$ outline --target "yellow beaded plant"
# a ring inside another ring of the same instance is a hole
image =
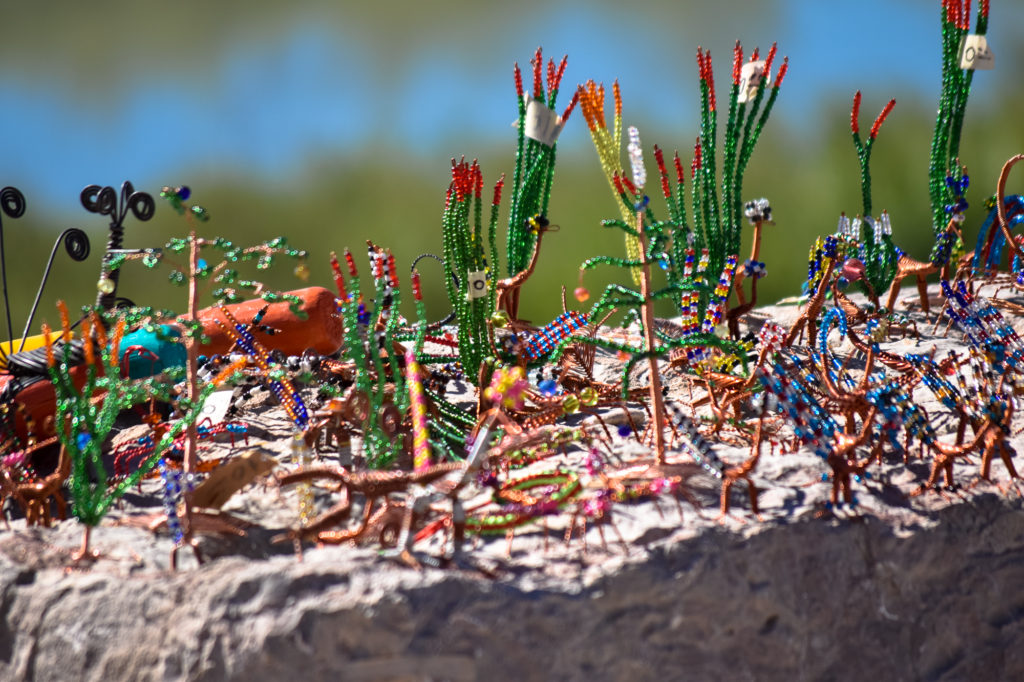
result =
[[[612,130],[608,129],[605,113],[605,90],[603,84],[597,84],[591,79],[584,86],[580,86],[578,92],[581,109],[587,124],[601,166],[613,195],[618,198],[620,194],[616,186],[615,177],[622,172],[621,157],[620,153],[622,132],[622,103],[620,89],[617,80],[613,84],[614,114]],[[639,260],[641,251],[639,237],[626,233],[625,238],[626,256],[631,260]],[[616,202],[624,223],[630,224],[635,218],[632,208],[622,201]],[[642,278],[641,268],[634,267],[629,270],[635,283],[639,285]]]

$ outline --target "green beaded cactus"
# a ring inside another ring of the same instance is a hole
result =
[[[943,0],[941,12],[941,38],[942,84],[936,121],[931,147],[929,167],[929,192],[933,221],[932,228],[937,239],[947,228],[949,217],[945,206],[957,203],[958,198],[951,187],[947,185],[946,178],[957,171],[962,128],[968,99],[977,60],[972,62],[972,68],[961,69],[961,50],[970,33],[970,0]],[[989,19],[990,0],[980,0],[975,25],[975,35],[986,36]]]
[[[688,249],[708,250],[710,271],[721,272],[729,256],[738,253],[742,234],[742,202],[743,180],[748,163],[773,108],[788,67],[788,59],[783,63],[769,86],[776,49],[774,44],[762,62],[756,49],[750,61],[744,65],[742,48],[738,42],[735,47],[723,155],[723,174],[720,182],[717,174],[718,114],[710,52],[698,50],[697,59],[700,84],[701,130],[696,142],[690,171],[691,181],[692,224],[688,222],[684,194],[685,172],[677,154],[675,160],[677,187],[671,190],[661,151],[656,149],[663,193],[668,203],[670,220],[676,228],[670,247],[674,263],[681,263]],[[618,83],[614,88],[615,103],[614,134],[608,132],[604,111],[604,89],[589,81],[579,92],[581,105],[604,171],[617,198],[617,205],[626,223],[630,223],[636,189],[621,170],[619,156],[622,121],[622,104]],[[639,257],[637,237],[626,235],[627,257],[635,262]],[[649,207],[644,207],[651,223],[657,222]],[[639,284],[639,270],[632,268],[633,280]],[[679,269],[669,268],[669,276],[672,281]]]
[[[394,258],[390,252],[370,244],[368,251],[371,263],[375,293],[372,314],[363,301],[357,271],[352,254],[346,250],[345,257],[349,272],[347,285],[335,260],[335,281],[339,291],[338,304],[344,326],[344,343],[341,351],[344,358],[353,364],[355,372],[354,380],[355,398],[360,405],[357,412],[362,422],[364,455],[367,465],[373,469],[389,468],[407,444],[400,425],[409,406],[409,398],[396,346],[400,317],[397,312],[402,302]],[[422,316],[422,305],[416,307]]]
[[[692,193],[696,249],[708,248],[710,255],[709,267],[713,273],[724,269],[728,257],[739,252],[743,221],[742,201],[743,179],[749,160],[772,110],[788,68],[788,58],[784,59],[770,87],[771,69],[776,53],[776,44],[772,45],[762,63],[756,48],[748,63],[744,64],[742,47],[738,41],[735,46],[723,158],[723,172],[721,186],[717,180],[716,160],[717,126],[717,112],[712,63],[710,52],[698,53],[697,59],[700,76],[701,130],[695,152]]]
[[[883,108],[875,120],[865,141],[861,138],[859,124],[859,113],[861,101],[861,91],[856,91],[851,108],[851,133],[860,166],[863,217],[848,225],[844,216],[840,218],[840,233],[844,233],[849,242],[848,255],[858,257],[864,266],[864,273],[859,283],[864,292],[878,305],[878,295],[890,287],[898,267],[898,252],[891,236],[891,226],[888,214],[884,211],[877,219],[873,218],[870,166],[870,159],[873,146],[883,123],[895,105],[895,99],[891,99]]]
[[[476,385],[481,364],[490,353],[489,321],[496,305],[496,279],[485,255],[482,216],[482,196],[483,180],[479,164],[453,161],[451,183],[447,191],[442,223],[445,282],[448,298],[455,312],[458,329],[459,358],[467,379]],[[486,237],[491,263],[497,263],[495,232],[503,182],[501,178],[495,185]]]
[[[71,462],[70,487],[73,513],[85,527],[82,547],[76,558],[89,558],[90,529],[98,525],[112,504],[151,470],[177,437],[196,421],[208,396],[218,385],[220,379],[209,382],[193,400],[174,395],[172,378],[165,375],[134,381],[122,376],[119,348],[126,325],[123,319],[115,326],[108,346],[106,330],[94,312],[83,320],[81,334],[85,366],[73,369],[72,343],[65,343],[58,349],[48,341],[47,346],[48,371],[55,390],[57,435]],[[111,487],[103,463],[103,444],[111,433],[116,418],[122,411],[152,399],[174,403],[184,416],[167,429],[155,444],[153,451],[137,469]],[[65,339],[70,338],[71,330],[66,306],[58,302]],[[79,371],[85,371],[84,383],[74,376]],[[43,332],[49,340],[49,328],[44,324]]]
[[[640,292],[618,284],[609,285],[592,308],[589,319],[593,320],[614,309],[628,310],[641,319],[645,338],[643,345],[605,341],[588,337],[573,336],[561,343],[556,360],[569,342],[589,343],[627,354],[629,358],[623,367],[622,397],[628,394],[630,373],[636,363],[645,359],[651,362],[652,378],[657,374],[654,361],[674,349],[684,348],[693,366],[708,358],[708,348],[717,347],[730,351],[738,346],[721,339],[713,332],[723,317],[723,308],[736,266],[736,255],[728,256],[717,286],[713,289],[704,279],[709,257],[705,251],[698,269],[694,270],[694,254],[692,248],[684,257],[684,263],[680,268],[669,251],[670,244],[681,239],[676,221],[653,221],[648,199],[642,192],[646,178],[638,134],[635,128],[630,128],[630,153],[633,170],[633,182],[628,183],[632,196],[636,227],[620,220],[605,220],[604,226],[617,228],[636,239],[641,248],[639,259],[621,259],[602,256],[589,259],[580,266],[581,287],[576,292],[581,301],[590,295],[582,286],[583,273],[599,264],[641,271]],[[660,300],[671,300],[679,303],[682,313],[682,334],[678,337],[669,336],[654,327],[653,304]],[[652,287],[651,264],[659,264],[666,272],[668,283],[659,290]],[[662,173],[663,186],[667,187],[662,162],[658,160]]]
[[[518,134],[516,163],[511,192],[511,202],[507,238],[507,272],[512,277],[526,268],[536,237],[527,224],[528,219],[536,215],[547,215],[554,174],[557,138],[577,101],[576,94],[561,116],[557,116],[554,109],[568,57],[563,57],[558,67],[552,59],[547,64],[546,85],[542,76],[543,66],[542,50],[538,48],[532,60],[533,86],[532,95],[525,94],[521,72],[517,62],[515,66],[515,85],[518,108]]]

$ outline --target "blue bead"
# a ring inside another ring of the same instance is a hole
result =
[[[177,188],[176,192],[177,198],[183,201],[188,200],[191,194],[191,189],[187,186],[181,186]]]
[[[633,431],[631,426],[628,424],[620,424],[617,429],[618,435],[623,438],[628,437],[632,434]]]

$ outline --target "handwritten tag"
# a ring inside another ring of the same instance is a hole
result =
[[[222,390],[211,393],[203,404],[203,407],[197,419],[197,423],[204,421],[208,418],[212,424],[217,424],[225,420],[231,401],[233,390]]]
[[[960,49],[960,68],[971,70],[990,70],[994,68],[994,57],[988,46],[985,35],[970,34],[963,37]]]
[[[488,292],[486,271],[469,271],[468,278],[467,301],[486,296]]]
[[[549,147],[554,145],[563,127],[560,117],[546,105],[538,100],[531,98],[527,104],[524,126],[524,132],[525,136]]]
[[[191,500],[194,507],[209,509],[219,509],[237,492],[253,481],[269,473],[279,463],[269,450],[257,447],[234,458],[225,464],[213,470],[205,480],[196,487],[192,493]]]
[[[760,85],[765,78],[765,67],[766,63],[763,59],[759,61],[745,63],[741,68],[740,79],[737,101],[741,103],[747,102],[751,100],[755,97]]]

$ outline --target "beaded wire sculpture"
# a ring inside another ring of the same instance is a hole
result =
[[[217,322],[239,350],[250,358],[256,365],[266,380],[269,388],[297,428],[303,429],[309,424],[309,414],[301,397],[289,380],[284,375],[284,371],[279,367],[272,367],[272,360],[266,349],[256,339],[248,325],[241,324],[225,306],[219,306],[219,311],[224,319],[217,318]]]
[[[476,385],[481,362],[490,352],[488,321],[495,308],[496,292],[496,278],[492,276],[484,250],[484,240],[482,218],[482,201],[483,179],[479,164],[453,161],[451,183],[447,191],[442,227],[446,289],[449,300],[455,311],[458,328],[459,358],[468,380]],[[500,178],[495,186],[486,236],[491,264],[496,262],[495,230],[503,182]]]
[[[936,121],[931,146],[929,169],[929,190],[933,222],[932,226],[936,237],[945,230],[948,220],[945,207],[956,202],[953,190],[944,180],[956,169],[965,111],[975,70],[961,68],[961,46],[970,31],[970,15],[971,0],[943,0],[941,12],[941,37],[942,85]],[[980,0],[975,23],[975,33],[980,36],[986,35],[989,19],[990,0]]]
[[[599,319],[602,313],[619,308],[631,311],[642,319],[644,340],[640,345],[585,336],[570,336],[562,341],[554,358],[555,362],[570,342],[582,342],[613,350],[629,357],[623,368],[622,398],[628,397],[630,372],[638,361],[647,360],[650,366],[651,398],[655,422],[654,428],[655,444],[659,461],[664,459],[665,447],[662,430],[664,419],[657,359],[675,348],[686,348],[693,361],[705,359],[708,347],[735,348],[735,344],[718,338],[713,329],[722,321],[724,304],[733,278],[737,260],[735,255],[728,259],[717,286],[708,296],[708,285],[695,280],[671,281],[661,289],[653,290],[651,279],[651,263],[664,263],[666,270],[671,267],[672,257],[667,250],[674,222],[649,222],[648,197],[641,194],[646,180],[639,135],[635,128],[630,128],[630,150],[633,179],[627,186],[633,195],[634,227],[623,221],[605,221],[606,226],[617,227],[637,239],[642,248],[638,260],[596,257],[584,262],[580,269],[580,280],[585,270],[601,265],[613,265],[618,267],[639,268],[641,275],[640,292],[615,284],[609,285],[590,313],[589,319]],[[694,294],[699,295],[705,293],[707,304],[701,327],[691,323],[697,319],[693,310],[684,322],[684,333],[676,339],[655,329],[653,307],[656,300],[689,301]],[[692,258],[684,270],[685,275],[692,275]]]
[[[742,46],[735,45],[728,115],[724,139],[723,174],[719,184],[716,155],[718,135],[716,98],[710,53],[698,49],[697,60],[700,85],[701,129],[695,147],[691,170],[692,225],[688,224],[684,198],[685,171],[677,155],[675,161],[677,188],[671,191],[661,150],[656,151],[663,193],[668,203],[671,222],[686,231],[673,239],[672,248],[676,263],[682,261],[688,248],[708,249],[710,271],[720,273],[730,255],[738,253],[741,239],[743,177],[753,151],[772,110],[788,67],[788,59],[784,60],[773,80],[770,73],[777,52],[774,43],[762,62],[756,48],[749,63],[744,64]],[[603,169],[616,196],[625,223],[632,222],[634,186],[620,169],[619,158],[622,102],[618,84],[614,84],[615,114],[612,133],[608,132],[604,112],[604,88],[590,82],[580,88],[581,108],[587,121]],[[627,256],[634,261],[639,258],[636,238],[627,234]],[[639,284],[638,270],[633,268],[633,279]],[[652,214],[649,221],[657,221]]]
[[[431,416],[426,420],[427,430],[427,449],[431,448],[438,453],[445,453],[449,459],[457,459],[455,452],[461,452],[466,443],[465,431],[475,424],[474,416],[455,406],[440,393],[432,390],[424,381],[420,387],[424,398],[432,407]],[[414,269],[411,278],[412,289],[418,321],[411,333],[407,332],[396,336],[401,342],[413,341],[412,351],[419,367],[418,373],[423,380],[427,364],[450,363],[451,355],[431,355],[424,352],[423,347],[427,337],[426,309],[423,301],[419,271]],[[415,407],[413,411],[414,465],[416,452],[416,418]],[[430,440],[431,433],[439,436],[439,440]],[[410,389],[410,402],[416,402]],[[435,341],[446,341],[435,337]]]
[[[262,283],[255,280],[242,278],[235,263],[255,261],[257,270],[269,269],[278,255],[298,260],[293,273],[302,280],[308,278],[309,271],[305,263],[307,252],[289,247],[284,237],[278,237],[251,247],[240,247],[221,237],[205,238],[197,235],[197,223],[206,223],[210,216],[204,207],[184,203],[191,197],[191,189],[183,187],[164,187],[160,194],[178,214],[187,216],[191,228],[187,237],[170,239],[162,249],[121,249],[107,252],[112,256],[107,264],[107,271],[116,272],[126,261],[140,259],[146,267],[152,269],[164,263],[172,267],[167,279],[176,286],[188,286],[187,315],[176,319],[184,328],[184,340],[187,352],[187,393],[189,400],[195,401],[200,393],[198,377],[197,346],[201,339],[203,327],[198,318],[199,300],[205,289],[209,289],[214,300],[219,304],[238,302],[248,295],[258,296],[268,303],[287,302],[293,314],[301,319],[306,314],[299,308],[300,298],[266,289]],[[185,456],[185,472],[193,471],[197,463],[197,435],[194,425],[189,425]],[[146,321],[151,326],[153,322],[152,308],[131,309],[127,314],[130,324]],[[213,265],[199,255],[208,248],[219,253],[221,260]],[[188,258],[186,263],[176,263],[173,257],[183,255]]]
[[[410,405],[404,366],[404,356],[400,355],[396,345],[400,318],[398,311],[401,301],[396,265],[392,254],[371,244],[368,249],[375,291],[372,313],[362,300],[357,268],[350,252],[344,252],[349,274],[348,282],[336,271],[335,281],[339,289],[338,307],[343,321],[345,342],[342,348],[343,357],[355,367],[354,399],[358,404],[356,419],[363,430],[364,454],[368,466],[379,469],[389,467],[404,447],[406,435],[399,428]],[[420,302],[417,306],[423,320],[423,308]],[[418,292],[418,277],[414,286]]]
[[[538,48],[532,60],[533,86],[531,95],[525,92],[522,75],[518,63],[514,66],[515,84],[518,107],[518,134],[516,164],[513,178],[511,202],[507,240],[508,276],[514,276],[526,267],[536,236],[529,228],[527,219],[535,215],[547,215],[555,164],[557,137],[576,104],[578,96],[574,94],[573,98],[560,117],[555,115],[555,107],[560,85],[567,63],[565,55],[557,67],[553,60],[549,60],[544,80],[542,50]],[[498,262],[492,258],[495,269]],[[463,270],[458,276],[465,276]]]
[[[590,80],[584,85],[580,86],[577,92],[582,114],[586,121],[602,169],[614,196],[618,199],[622,190],[619,184],[618,177],[621,172],[620,154],[622,129],[622,99],[618,80],[613,83],[614,114],[612,132],[609,132],[605,115],[605,94],[604,85]],[[639,243],[636,237],[627,233],[625,237],[626,254],[629,259],[638,260],[640,256]],[[615,202],[625,224],[633,220],[632,207],[626,202],[619,200]],[[631,268],[631,275],[635,283],[640,284],[640,268]]]
[[[856,256],[864,266],[864,272],[859,281],[867,294],[873,298],[890,286],[897,270],[898,250],[892,241],[890,218],[884,210],[877,220],[873,217],[872,206],[870,164],[871,153],[881,127],[895,105],[894,98],[888,102],[876,118],[865,142],[861,137],[859,123],[859,113],[861,101],[861,92],[857,91],[853,99],[850,120],[852,138],[860,166],[862,201],[862,217],[855,218],[851,225],[844,215],[840,220],[840,228],[851,248],[845,249],[848,257]]]
[[[585,271],[601,265],[641,270],[641,292],[616,284],[609,285],[594,305],[588,317],[595,320],[613,309],[626,309],[638,313],[658,300],[671,300],[681,309],[683,332],[679,338],[672,338],[655,329],[651,330],[658,341],[651,348],[641,349],[629,344],[575,336],[569,338],[630,354],[631,358],[623,369],[623,396],[628,392],[628,376],[635,362],[647,357],[661,356],[675,348],[685,348],[692,363],[708,358],[708,348],[715,346],[728,350],[737,348],[714,335],[714,328],[722,321],[724,306],[737,264],[737,256],[727,258],[715,287],[705,280],[710,255],[705,249],[695,269],[696,254],[691,247],[684,252],[682,266],[669,249],[680,241],[677,221],[653,221],[647,196],[642,194],[642,184],[616,176],[616,183],[623,201],[629,201],[634,208],[633,225],[621,220],[604,220],[604,226],[618,228],[644,245],[639,259],[621,259],[603,256],[590,258],[580,266],[580,280]],[[657,263],[666,273],[667,285],[655,291],[650,284],[650,263]],[[639,155],[639,137],[635,134],[635,151],[631,152],[637,170],[642,169],[642,159]],[[663,189],[668,185],[660,150],[656,150]],[[578,299],[590,296],[581,285],[577,292]],[[646,172],[634,172],[634,180],[645,180]],[[558,348],[565,348],[567,341],[563,339]]]
[[[1003,231],[1000,227],[997,203],[998,197],[991,197],[985,204],[988,214],[980,227],[972,264],[973,271],[976,275],[997,270],[1001,264],[1003,252],[1008,244]],[[1012,195],[1004,198],[1004,209],[1008,231],[1024,222],[1024,196]],[[1024,283],[1024,279],[1020,274],[1024,264],[1017,253],[1010,266],[1013,271],[1018,273],[1018,284]],[[959,183],[966,186],[967,178],[965,173]],[[952,177],[946,181],[951,182]]]
[[[223,373],[205,385],[195,401],[175,396],[166,376],[133,381],[122,378],[119,357],[119,346],[126,327],[123,320],[117,324],[108,342],[107,332],[94,312],[83,320],[81,332],[85,362],[85,377],[80,389],[72,370],[71,344],[61,344],[59,359],[49,338],[50,328],[44,324],[48,370],[57,398],[56,422],[58,438],[72,461],[70,484],[74,515],[86,526],[79,558],[88,558],[90,529],[97,525],[113,503],[155,466],[162,455],[189,425],[194,424],[208,395],[228,377]],[[166,402],[175,403],[184,416],[168,429],[139,467],[109,489],[103,459],[103,445],[121,411],[154,398]],[[71,330],[66,305],[58,303],[64,336],[69,337]],[[237,368],[231,366],[229,374]]]

